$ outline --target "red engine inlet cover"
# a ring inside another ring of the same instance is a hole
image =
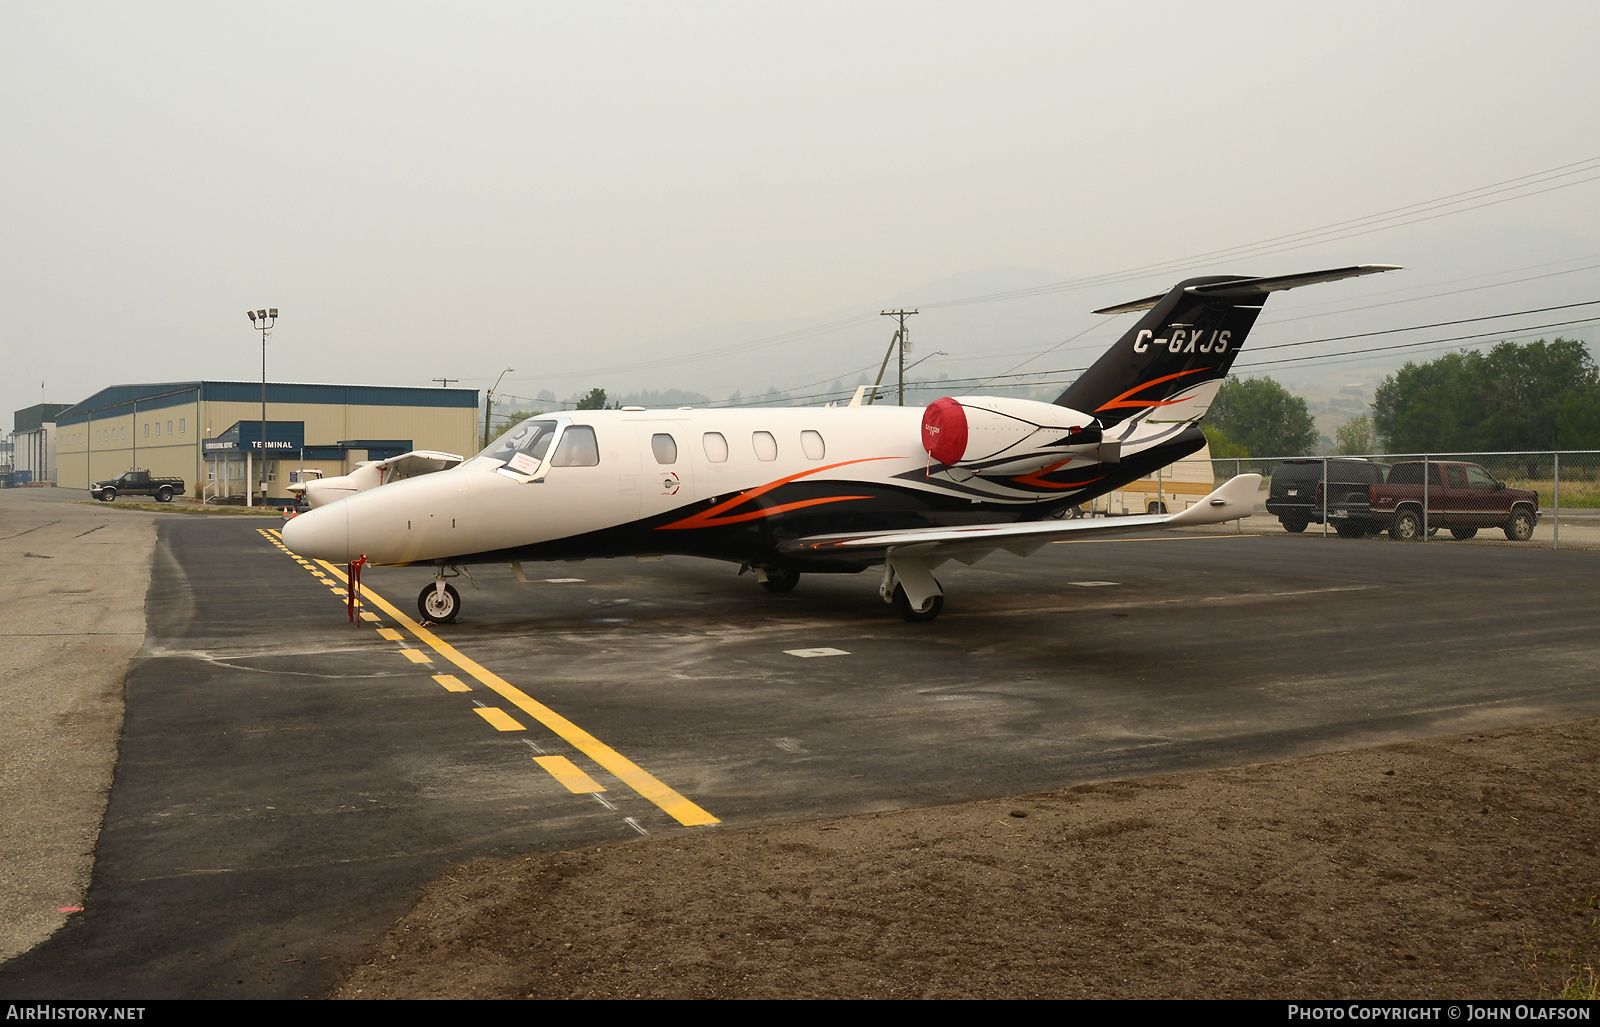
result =
[[[966,451],[968,440],[968,424],[963,408],[956,400],[946,397],[935,401],[926,407],[922,423],[922,443],[932,458],[944,464],[953,466],[960,461]]]

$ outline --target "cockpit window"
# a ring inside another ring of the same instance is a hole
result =
[[[536,463],[543,460],[557,427],[557,422],[553,420],[527,420],[513,427],[483,450],[478,456],[510,464],[519,454]]]
[[[592,427],[581,425],[570,425],[562,435],[551,462],[552,467],[566,467],[595,466],[600,464],[597,440]]]

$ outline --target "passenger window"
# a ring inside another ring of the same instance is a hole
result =
[[[758,458],[763,461],[774,461],[777,457],[777,444],[774,437],[770,432],[758,431],[752,434],[753,447]]]
[[[1467,480],[1463,468],[1453,466],[1446,468],[1448,485],[1453,488],[1467,488]]]
[[[597,466],[600,461],[597,441],[593,428],[586,426],[573,425],[568,427],[562,435],[551,463],[553,467]]]
[[[1466,466],[1465,472],[1469,487],[1480,489],[1493,489],[1497,482],[1481,468],[1476,466]]]
[[[729,449],[725,437],[720,433],[708,432],[703,435],[703,446],[706,457],[710,462],[719,463],[728,461]]]
[[[819,432],[812,430],[806,430],[801,433],[802,450],[807,458],[814,461],[819,461],[825,458],[825,444],[823,438]]]
[[[669,465],[676,463],[677,451],[675,440],[671,434],[659,433],[652,436],[651,444],[653,453],[658,464]]]

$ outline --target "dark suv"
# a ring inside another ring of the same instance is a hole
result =
[[[1331,521],[1336,523],[1341,535],[1376,533],[1386,527],[1388,518],[1370,521],[1339,516],[1348,509],[1347,500],[1359,496],[1361,509],[1365,510],[1370,486],[1384,483],[1389,464],[1359,458],[1331,457],[1325,461],[1321,458],[1301,458],[1281,462],[1273,473],[1266,507],[1269,514],[1277,516],[1286,531],[1301,532],[1311,523],[1322,523],[1325,508]],[[1328,484],[1326,504],[1322,492],[1325,465]]]

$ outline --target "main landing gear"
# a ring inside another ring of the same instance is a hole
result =
[[[884,601],[893,604],[904,620],[915,623],[929,622],[935,619],[942,610],[944,599],[941,586],[933,576],[926,560],[917,556],[891,550],[886,557],[879,592]]]
[[[901,617],[910,622],[921,623],[932,621],[942,612],[944,599],[942,588],[930,572],[926,560],[914,555],[891,553],[886,558],[879,592],[885,602],[894,606]],[[746,565],[741,571],[753,570],[762,587],[771,593],[788,593],[799,583],[800,571]]]

